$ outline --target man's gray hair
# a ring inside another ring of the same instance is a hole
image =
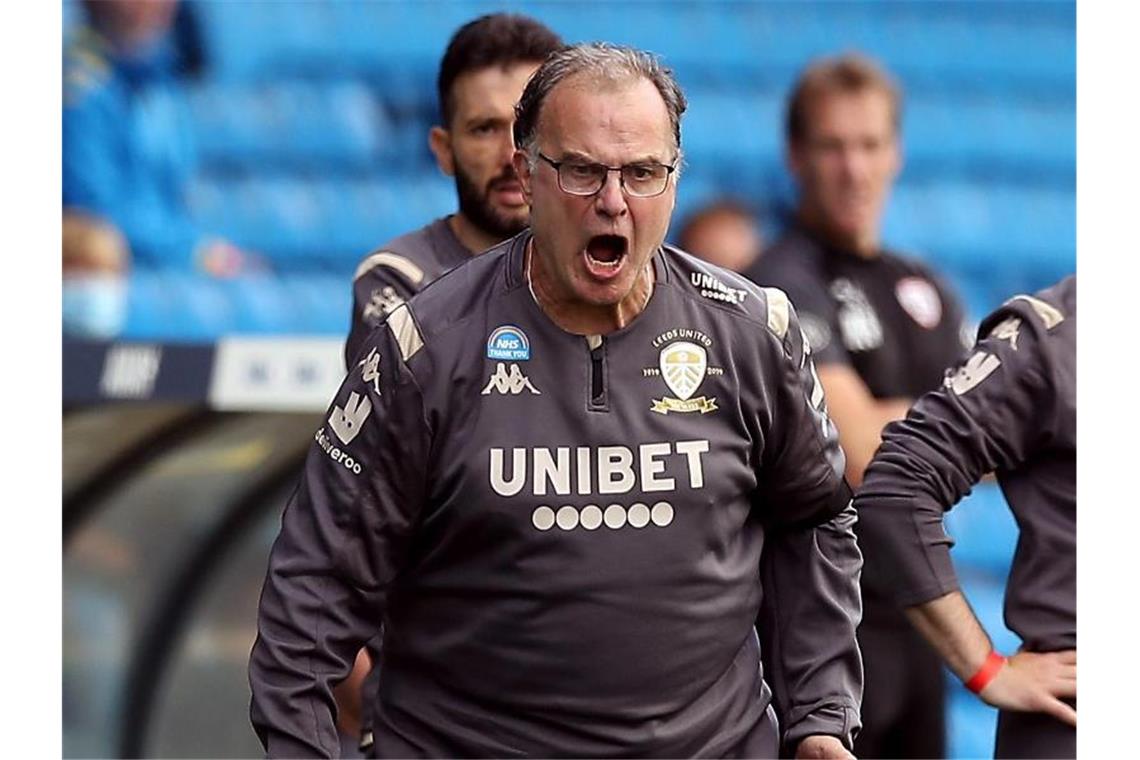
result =
[[[686,99],[671,70],[663,66],[654,55],[628,47],[599,42],[570,46],[550,55],[529,80],[515,109],[514,138],[517,147],[529,153],[534,161],[538,122],[542,106],[549,93],[562,81],[575,75],[584,74],[600,82],[617,83],[646,79],[655,85],[666,106],[679,162],[681,157],[680,140],[680,122],[687,105]]]

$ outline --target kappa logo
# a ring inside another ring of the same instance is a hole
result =
[[[698,331],[672,331],[689,333],[702,343],[685,340],[675,341],[664,346],[659,353],[658,367],[642,370],[645,376],[660,376],[675,396],[652,400],[651,411],[664,415],[670,412],[685,413],[698,411],[705,414],[718,409],[715,397],[693,397],[707,375],[723,375],[723,368],[708,366],[706,346],[711,346],[711,339]],[[660,345],[656,340],[654,345]]]
[[[527,361],[530,357],[529,340],[521,328],[511,325],[504,325],[495,329],[490,335],[487,342],[486,354],[487,358],[502,361]]]
[[[328,421],[333,431],[345,445],[349,444],[359,433],[363,424],[368,417],[372,409],[370,398],[362,397],[357,392],[352,392],[343,408],[337,404]]]
[[[1013,348],[1016,352],[1021,323],[1021,319],[1017,317],[1009,317],[994,327],[990,334],[991,337],[1001,340],[1008,340]]]
[[[364,382],[372,384],[373,389],[378,396],[381,393],[379,385],[380,373],[379,369],[380,355],[374,346],[365,359],[357,364],[362,367],[362,378]]]
[[[503,395],[517,395],[527,390],[534,395],[541,395],[541,393],[521,371],[517,364],[511,364],[508,372],[505,363],[497,363],[496,369],[481,392],[481,395],[490,395],[493,390]]]

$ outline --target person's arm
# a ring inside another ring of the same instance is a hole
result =
[[[839,431],[840,442],[847,458],[846,477],[852,487],[858,487],[862,482],[865,470],[881,442],[881,432],[886,425],[905,416],[911,405],[913,399],[905,398],[876,399],[856,371],[848,364],[819,364],[817,371],[828,401],[829,412]]]
[[[904,420],[889,425],[856,499],[864,551],[875,556],[892,579],[896,598],[911,620],[959,677],[969,680],[989,658],[992,648],[989,638],[960,593],[943,524],[943,512],[958,502],[987,471],[1015,469],[1052,436],[1058,362],[1076,360],[1061,354],[1049,338],[1047,326],[1027,308],[1008,307],[986,320],[987,337],[980,341],[971,356],[947,376],[944,387],[922,397]],[[1023,652],[1013,657],[981,691],[981,697],[994,706],[1017,710],[1043,709],[1065,720],[1075,720],[1075,712],[1054,698],[1075,693],[1075,652],[1038,655]]]
[[[862,661],[854,637],[862,613],[858,579],[862,561],[853,530],[856,513],[849,505],[837,516],[820,525],[773,529],[767,536],[761,571],[766,603],[762,641],[773,649],[768,660],[772,672],[765,672],[776,696],[778,712],[785,728],[782,741],[787,748],[796,750],[798,757],[848,757],[846,754],[798,755],[809,736],[835,737],[848,750],[860,725],[859,713],[862,689]]]
[[[863,672],[855,634],[862,613],[858,579],[862,561],[854,532],[855,513],[850,504],[850,490],[843,479],[844,457],[804,343],[796,314],[778,290],[766,289],[771,324],[786,325],[770,363],[773,373],[767,411],[769,423],[761,464],[761,489],[757,500],[768,526],[760,574],[764,595],[761,631],[769,677],[784,730],[783,743],[808,757],[847,757],[858,728]]]
[[[368,360],[350,370],[312,444],[300,484],[286,508],[280,532],[272,550],[258,611],[258,634],[250,657],[251,720],[270,757],[335,756],[340,752],[333,688],[348,676],[362,644],[377,632],[383,617],[387,587],[403,563],[412,531],[425,499],[430,432],[426,427],[421,390],[405,361],[421,344],[406,306],[389,318],[388,329],[377,330],[369,337]]]
[[[1045,712],[1070,725],[1076,725],[1076,711],[1058,697],[1076,697],[1076,651],[1043,653],[1020,652],[1007,659],[978,693],[982,699],[993,706],[1016,710]],[[985,666],[994,649],[989,637],[960,592],[955,591],[931,601],[906,608],[905,612],[909,620],[936,650],[950,668],[963,682],[967,682]]]

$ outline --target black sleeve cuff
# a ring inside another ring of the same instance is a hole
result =
[[[829,704],[815,709],[790,725],[783,735],[783,745],[789,756],[793,756],[800,742],[809,736],[816,735],[825,735],[837,737],[849,751],[853,751],[853,740],[861,725],[857,709],[849,705]]]

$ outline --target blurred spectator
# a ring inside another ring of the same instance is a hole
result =
[[[119,230],[105,221],[81,212],[64,212],[62,218],[62,260],[64,276],[86,274],[122,274],[128,269],[129,254],[126,242]]]
[[[119,230],[106,222],[82,213],[64,212],[62,220],[62,261],[63,283],[62,295],[63,329],[69,334],[97,338],[112,338],[121,330],[126,314],[126,288],[125,277],[129,260],[127,244]]]
[[[680,230],[677,240],[679,247],[712,263],[737,272],[744,272],[759,254],[763,244],[761,232],[754,214],[744,205],[731,199],[720,199],[698,209],[689,216]]]
[[[483,16],[464,25],[453,36],[441,61],[437,83],[441,122],[429,131],[429,144],[441,172],[455,179],[459,211],[386,243],[365,258],[356,270],[351,330],[346,343],[345,358],[349,367],[367,334],[405,300],[452,267],[526,228],[530,214],[512,165],[514,108],[529,77],[547,56],[562,45],[561,38],[542,24],[525,16],[500,13]]]
[[[963,314],[957,297],[926,267],[884,249],[879,234],[888,194],[903,164],[899,140],[902,98],[894,82],[871,60],[851,54],[812,63],[797,82],[789,100],[786,125],[787,157],[800,192],[792,228],[745,273],[756,282],[785,289],[798,312],[847,460],[847,479],[857,486],[888,422],[904,417],[914,398],[939,386],[943,372],[965,352]],[[857,757],[942,757],[945,744],[945,687],[941,662],[892,602],[890,577],[882,572],[874,546],[864,545],[864,617],[858,633],[865,664],[864,725],[854,747]]]
[[[124,233],[133,261],[139,265],[200,270],[220,277],[238,274],[249,258],[233,244],[210,237],[193,222],[186,206],[185,191],[196,166],[183,85],[185,75],[195,69],[200,59],[192,43],[176,33],[175,23],[189,24],[175,0],[84,0],[85,23],[75,34],[65,53],[62,127],[63,149],[62,184],[64,209],[85,211],[110,221]]]

